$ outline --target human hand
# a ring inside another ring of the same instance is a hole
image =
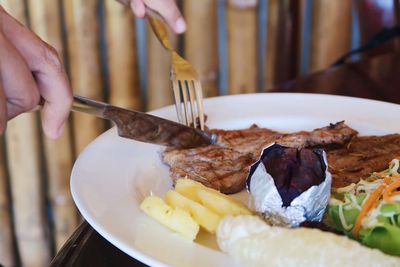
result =
[[[186,23],[174,0],[116,0],[128,6],[130,6],[133,12],[137,17],[142,18],[150,11],[154,11],[159,14],[167,23],[174,32],[179,34],[185,32],[186,28]]]
[[[30,111],[38,105],[41,97],[45,100],[44,106],[42,112],[42,126],[46,135],[51,138],[58,138],[61,134],[63,130],[65,122],[68,117],[72,100],[72,94],[66,73],[55,49],[46,43],[8,14],[0,5],[0,134],[4,132],[8,120],[24,112]]]

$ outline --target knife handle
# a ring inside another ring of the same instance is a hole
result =
[[[73,100],[71,108],[72,111],[84,113],[94,115],[98,117],[106,119],[110,119],[104,114],[109,104],[108,104],[83,97],[81,96],[73,95]],[[41,109],[44,106],[45,102],[44,98],[41,97],[37,107],[31,110],[31,112]]]
[[[73,97],[73,101],[71,109],[72,111],[85,113],[97,116],[98,117],[106,119],[110,119],[106,117],[105,117],[104,113],[106,109],[109,105],[105,103],[98,101],[75,95]]]

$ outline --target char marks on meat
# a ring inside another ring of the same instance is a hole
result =
[[[346,146],[327,151],[327,155],[330,171],[333,177],[333,187],[341,187],[357,182],[362,178],[368,178],[372,172],[379,171],[387,168],[390,161],[395,157],[400,155],[400,134],[389,134],[391,135],[377,136],[371,136],[355,137]]]
[[[337,123],[328,125],[328,126],[316,129],[310,132],[304,131],[288,134],[284,135],[281,139],[277,141],[281,145],[299,148],[300,147],[306,147],[338,145],[342,145],[348,142],[355,136],[359,133],[353,129],[349,127],[342,121]]]
[[[219,129],[211,130],[211,132],[217,134],[218,138],[217,145],[225,147],[229,147],[241,153],[251,153],[256,161],[264,148],[274,142],[278,143],[284,146],[297,148],[330,145],[342,145],[350,141],[353,137],[357,135],[357,131],[349,127],[342,121],[337,123],[329,125],[325,127],[315,129],[311,132],[307,131],[303,131],[292,133],[281,133],[265,128],[261,128],[254,124],[250,128],[239,130],[223,130]]]
[[[163,161],[169,165],[172,178],[175,179],[187,177],[200,182],[208,186],[219,190],[224,193],[235,193],[240,191],[244,188],[246,179],[250,165],[258,160],[263,148],[274,142],[287,146],[296,147],[322,146],[336,144],[341,145],[347,142],[358,133],[346,125],[342,121],[325,127],[316,129],[310,132],[303,131],[289,134],[287,133],[281,133],[254,125],[249,128],[240,130],[210,130],[218,135],[218,140],[217,145],[214,145],[189,149],[177,149],[169,148],[163,152]]]
[[[244,154],[251,154],[255,158],[259,157],[263,148],[269,144],[276,141],[284,136],[284,134],[265,128],[261,128],[254,124],[247,129],[235,130],[229,130],[215,129],[210,131],[218,135],[217,145],[234,149],[234,150]]]
[[[250,154],[238,152],[230,148],[213,145],[189,149],[171,149],[164,152],[163,157],[164,162],[171,166],[170,172],[173,179],[185,177],[198,181],[209,187],[214,188],[224,193],[235,193],[241,191],[245,186],[245,180],[250,166],[254,161]]]

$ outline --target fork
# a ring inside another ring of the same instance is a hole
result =
[[[172,57],[171,70],[171,78],[174,95],[175,104],[179,122],[190,126],[204,130],[205,124],[202,89],[198,73],[195,70],[190,63],[180,56],[178,54],[173,47],[170,41],[165,24],[160,20],[156,18],[154,14],[149,14],[148,19],[153,31],[164,48],[170,52]]]

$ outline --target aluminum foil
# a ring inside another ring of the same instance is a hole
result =
[[[289,206],[284,207],[282,199],[275,184],[273,177],[268,173],[262,160],[266,153],[274,146],[283,147],[274,143],[264,149],[259,160],[252,166],[247,180],[247,188],[250,192],[252,203],[256,211],[260,213],[269,224],[288,227],[296,227],[306,220],[311,221],[321,221],[330,197],[332,177],[329,171],[325,152],[321,149],[312,150],[323,159],[325,171],[325,179],[319,184],[310,187],[292,200]]]

